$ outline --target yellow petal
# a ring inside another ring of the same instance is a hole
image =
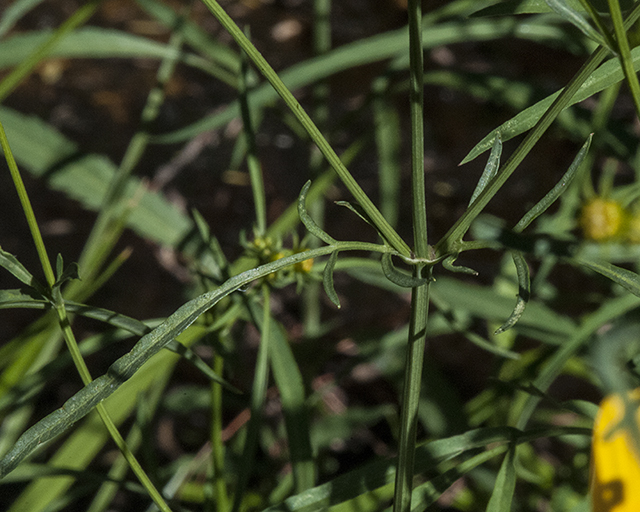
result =
[[[640,512],[640,458],[634,444],[631,433],[619,423],[623,420],[625,403],[620,395],[612,395],[605,398],[600,406],[594,427],[590,483],[593,512]],[[640,388],[629,394],[628,406],[633,407],[637,425],[640,425],[640,408],[639,410]]]

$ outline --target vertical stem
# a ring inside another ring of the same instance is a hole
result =
[[[212,382],[211,386],[212,398],[212,409],[213,415],[211,429],[212,459],[212,470],[213,490],[215,498],[215,509],[219,512],[229,512],[230,506],[225,477],[224,445],[222,439],[222,411],[223,407],[222,398],[222,385],[216,382]],[[224,359],[221,354],[215,353],[213,361],[213,370],[219,375],[223,375],[224,365]],[[213,502],[206,504],[213,507]],[[210,508],[209,510],[214,510],[214,508]]]
[[[330,20],[331,0],[314,0],[313,51],[315,56],[327,53],[331,48],[331,25]],[[304,328],[305,336],[312,338],[317,337],[321,331],[321,283],[317,281],[311,281],[305,286],[303,299],[304,315]],[[324,80],[314,85],[313,90],[313,117],[320,131],[326,132],[329,111],[328,106],[329,88],[328,81]],[[309,163],[311,179],[315,181],[320,175],[323,170],[324,159],[322,154],[315,145],[312,144]],[[323,229],[325,212],[325,205],[322,196],[318,200],[310,202],[308,207],[309,213],[319,226]],[[320,240],[312,236],[308,243],[310,249],[320,246]]]
[[[413,227],[415,252],[418,257],[428,257],[427,228],[424,163],[424,121],[423,106],[424,102],[423,59],[421,20],[422,14],[420,0],[409,0],[410,57],[410,99],[411,121],[411,147],[412,157],[411,162],[412,186]]]
[[[47,283],[50,289],[55,284],[55,278],[51,264],[49,259],[47,253],[28,195],[12,152],[2,123],[0,121],[0,143],[15,187],[33,239]]]
[[[93,380],[80,352],[67,315],[59,285],[55,286],[55,277],[30,201],[8,142],[4,128],[0,122],[0,144],[2,148],[32,235],[48,285],[54,307],[62,333],[73,361],[84,384],[88,384]],[[171,512],[168,506],[140,465],[120,434],[107,412],[104,403],[100,403],[95,407],[105,427],[149,495],[163,512]]]
[[[408,245],[390,225],[357,182],[346,168],[338,156],[293,95],[286,87],[278,75],[246,37],[220,5],[217,0],[201,0],[250,58],[258,69],[274,88],[314,142],[345,185],[369,217],[372,223],[392,247],[403,255],[408,256],[410,252]]]
[[[619,52],[619,59],[628,85],[630,89],[636,111],[636,115],[640,117],[640,84],[636,73],[634,69],[633,62],[631,57],[629,44],[620,7],[618,0],[608,0],[609,9]]]
[[[247,142],[247,162],[253,195],[256,218],[256,231],[260,237],[265,234],[267,227],[266,202],[263,176],[261,166],[257,154],[254,124],[252,120],[249,102],[248,80],[249,64],[246,54],[242,53],[240,78],[239,83],[239,95],[244,135]],[[251,37],[247,27],[245,30],[247,37]]]
[[[426,329],[428,316],[429,284],[412,289],[412,310],[406,360],[402,402],[400,442],[394,496],[394,512],[409,512],[411,508],[411,498],[415,452],[415,446],[424,352],[426,341]],[[414,240],[416,255],[425,258],[429,252],[427,233],[424,167],[423,92],[423,56],[421,22],[422,15],[421,0],[409,0],[408,6],[410,43],[410,97],[412,140],[412,199]],[[424,267],[414,267],[414,277],[420,276]]]

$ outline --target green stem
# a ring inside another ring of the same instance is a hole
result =
[[[254,205],[256,217],[256,229],[259,236],[264,236],[267,228],[266,201],[264,183],[261,166],[257,154],[257,148],[255,138],[255,131],[251,116],[251,112],[249,104],[248,87],[248,82],[249,68],[246,54],[243,52],[241,60],[241,70],[239,84],[239,96],[243,125],[244,135],[247,142],[247,161],[254,201]],[[247,36],[250,34],[247,28]]]
[[[3,125],[0,120],[0,144],[4,153],[5,158],[9,168],[10,174],[19,197],[20,202],[27,221],[46,280],[50,288],[55,284],[55,277],[37,222],[36,218],[25,187],[9,144]]]
[[[474,220],[503,185],[535,145],[558,115],[569,103],[571,99],[582,85],[609,54],[608,48],[599,47],[592,55],[556,99],[497,174],[489,183],[474,202],[436,245],[436,254],[442,255],[457,252],[458,245]],[[626,31],[640,16],[640,5],[637,5],[623,24]]]
[[[304,287],[303,300],[303,324],[305,336],[309,338],[317,338],[321,332],[321,310],[322,290],[321,283],[317,281],[311,281]],[[331,27],[330,16],[332,0],[314,0],[313,5],[314,12],[313,35],[313,53],[317,56],[327,53],[331,48]],[[328,102],[329,94],[329,85],[326,79],[315,84],[312,90],[313,108],[313,114],[316,124],[321,131],[326,131],[329,114]],[[324,164],[323,156],[315,145],[310,148],[309,167],[309,174],[314,183],[321,177]],[[325,208],[324,197],[320,196],[317,200],[309,201],[308,211],[320,228],[324,227]],[[314,237],[308,241],[308,248],[319,247],[320,241]]]
[[[71,356],[85,386],[91,382],[92,378],[76,342],[58,285],[55,285],[55,276],[29,199],[7,139],[4,129],[0,121],[0,142],[3,150],[30,229],[51,294],[60,327]],[[114,441],[153,500],[163,512],[170,512],[169,508],[131,452],[101,402],[96,408],[104,424]]]
[[[213,490],[215,498],[215,510],[218,512],[229,512],[230,506],[225,478],[224,445],[222,439],[222,415],[223,411],[222,394],[222,386],[218,383],[212,382],[211,386],[212,402],[212,411],[213,415],[211,429],[212,461],[212,470]],[[215,353],[213,360],[213,370],[218,375],[223,375],[224,365],[224,359],[219,353]]]
[[[429,301],[429,284],[412,289],[411,317],[404,378],[398,461],[394,494],[394,512],[410,512],[412,495],[416,437],[421,387]],[[427,234],[426,199],[425,192],[424,169],[423,58],[421,21],[422,17],[421,0],[410,0],[408,5],[410,46],[410,98],[412,138],[412,196],[414,243],[417,257],[427,257],[429,253]],[[414,269],[414,277],[422,277],[423,265],[417,265]],[[433,267],[428,267],[429,278]]]
[[[633,67],[633,62],[631,57],[629,44],[618,0],[608,0],[609,9],[613,25],[619,52],[619,57],[622,68],[631,92],[632,97],[637,114],[640,118],[640,84],[636,73]]]
[[[242,456],[242,461],[234,498],[233,512],[240,512],[251,472],[254,466],[254,458],[259,436],[269,377],[269,361],[271,320],[270,303],[270,289],[268,283],[262,283],[263,304],[262,309],[262,318],[258,317],[259,308],[250,303],[249,307],[255,323],[260,329],[260,343],[255,367],[255,371],[251,397],[251,416],[248,426]]]
[[[203,2],[244,51],[277,92],[306,131],[356,200],[368,215],[374,225],[389,244],[402,254],[408,257],[411,253],[409,247],[383,216],[342,163],[338,156],[307,114],[273,69],[245,36],[216,0],[202,0]]]
[[[161,63],[156,76],[156,86],[149,92],[145,106],[141,115],[141,129],[134,134],[126,150],[116,174],[113,179],[105,196],[99,215],[86,243],[78,264],[83,271],[84,286],[90,284],[119,238],[125,226],[125,220],[130,210],[128,199],[125,195],[128,180],[142,156],[148,145],[150,136],[148,130],[149,126],[157,117],[165,97],[164,88],[176,66],[178,51],[174,56],[164,59]],[[168,44],[177,50],[181,48],[184,35],[179,31],[174,31]],[[69,296],[73,296],[78,290],[73,282],[67,291]],[[183,22],[188,13],[184,12],[181,19]]]

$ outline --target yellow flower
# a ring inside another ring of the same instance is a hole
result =
[[[625,414],[625,406],[631,409],[629,413],[635,421],[634,427],[640,431],[640,388],[629,393],[626,401],[619,395],[611,395],[605,398],[601,404],[596,419],[593,432],[592,455],[590,481],[592,512],[640,512],[640,455],[629,427],[622,422]]]
[[[612,239],[620,235],[624,228],[626,213],[624,209],[618,202],[600,197],[597,197],[588,201],[582,208],[579,221],[581,227],[585,238],[594,241],[604,241]]]
[[[294,264],[294,271],[299,274],[307,274],[311,272],[315,259],[311,258]],[[303,252],[307,251],[309,249],[303,249],[295,251],[296,253]]]

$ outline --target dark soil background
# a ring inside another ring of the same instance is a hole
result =
[[[42,64],[5,102],[7,106],[42,118],[80,145],[83,151],[106,154],[118,164],[139,124],[139,117],[159,64],[149,60],[57,60]],[[436,242],[463,212],[484,165],[485,157],[460,168],[456,165],[485,134],[516,113],[505,106],[481,103],[461,93],[427,86],[425,108],[426,130],[426,162],[430,239]],[[209,223],[231,261],[242,251],[237,238],[241,229],[250,230],[253,219],[251,188],[228,183],[225,177],[238,123],[229,127],[199,136],[190,161],[164,188],[167,197],[185,209],[197,208]],[[172,255],[128,230],[117,248],[133,247],[133,256],[90,303],[142,319],[169,315],[186,300],[184,272],[177,268]],[[426,67],[492,71],[496,74],[531,82],[550,93],[566,83],[585,58],[522,40],[498,41],[437,48],[426,55]],[[312,4],[309,0],[244,1],[222,2],[240,26],[250,25],[253,42],[277,71],[312,56],[311,43]],[[326,318],[348,318],[349,324],[333,331],[323,343],[323,367],[317,370],[329,383],[348,366],[353,333],[387,332],[406,323],[409,311],[407,300],[369,289],[366,303],[357,300],[363,286],[353,286],[346,276],[338,276],[337,286],[346,299],[340,313],[326,306]],[[299,140],[280,119],[281,107],[268,110],[257,137],[267,190],[269,221],[273,220],[295,199],[307,178],[308,144]],[[575,155],[579,145],[547,135],[486,210],[513,223],[555,184]],[[67,262],[76,261],[96,216],[25,172],[24,178],[51,257],[61,252]],[[234,91],[198,71],[180,65],[168,86],[168,97],[154,130],[160,133],[177,129],[207,114],[234,97]],[[332,17],[334,46],[403,26],[407,19],[402,0],[342,0],[334,3]],[[489,370],[488,357],[462,338],[450,336],[430,342],[429,354],[466,400],[482,389]],[[39,267],[23,216],[5,165],[0,173],[0,244],[33,271]],[[152,20],[130,0],[106,0],[89,24],[122,29],[166,42],[170,32]],[[330,79],[332,120],[357,107],[369,90],[371,82],[385,62],[348,71]],[[16,32],[58,27],[83,2],[70,0],[45,1],[17,24]],[[351,373],[335,392],[345,404],[395,403],[394,391],[382,382],[359,382]],[[357,223],[341,209],[328,202],[326,229],[334,238],[376,241],[374,232]],[[343,451],[343,471],[358,464],[373,453],[385,453],[388,433],[371,431],[352,451]],[[165,164],[184,149],[181,145],[150,146],[136,172],[153,180]],[[349,168],[375,201],[377,194],[375,152],[372,147]],[[26,311],[0,311],[0,343],[9,340],[39,315]],[[293,289],[280,293],[279,310],[294,340],[300,336],[300,307]],[[409,200],[409,143],[403,147],[404,206],[399,231],[406,240],[411,240]],[[499,264],[500,255],[488,252],[473,255],[473,266],[482,272],[477,282],[490,282]],[[233,44],[204,6],[196,2],[191,17],[222,41]],[[372,119],[361,116],[334,134],[338,151],[348,145]],[[398,105],[402,112],[404,140],[409,140],[408,99],[400,96]],[[71,390],[63,382],[50,398],[56,402]],[[0,273],[0,287],[17,287],[7,272]],[[335,185],[331,199],[350,199],[343,187]],[[578,272],[564,277],[569,287],[582,279]],[[296,93],[308,108],[308,90]],[[447,2],[424,2],[428,11]],[[504,152],[507,156],[518,141],[506,142]],[[187,371],[177,371],[178,378],[190,379]],[[81,322],[78,329],[90,331],[92,327]],[[94,361],[99,369],[111,361]],[[178,8],[183,2],[167,1]],[[11,3],[3,0],[0,10]]]

